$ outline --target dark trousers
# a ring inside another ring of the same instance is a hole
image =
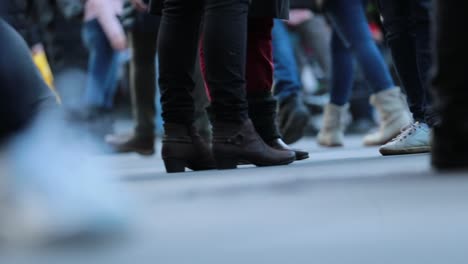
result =
[[[156,69],[155,65],[156,61],[157,31],[148,31],[132,30],[129,34],[129,40],[132,51],[132,59],[130,63],[130,86],[132,103],[133,115],[134,119],[136,122],[135,132],[137,136],[145,137],[149,137],[153,136],[155,126],[154,122],[155,114],[155,103],[154,103],[156,87]]]
[[[53,97],[32,61],[30,52],[24,40],[7,23],[0,19],[0,42],[2,46],[0,50],[0,141],[4,139],[8,136],[22,129],[28,125],[37,113],[38,109],[42,102],[49,100],[53,101]]]
[[[432,102],[430,93],[429,70],[431,66],[430,41],[430,22],[431,0],[379,0],[378,2],[381,13],[386,34],[386,40],[391,50],[395,67],[402,85],[407,94],[410,108],[415,120],[432,126],[435,121],[434,113],[431,108]]]
[[[158,44],[160,74],[159,79],[163,116],[165,123],[192,123],[194,119],[194,104],[191,94],[195,85],[193,77],[199,39],[199,26],[203,14],[204,20],[202,31],[204,35],[203,47],[206,61],[206,80],[211,92],[213,113],[216,121],[241,121],[247,119],[248,115],[245,88],[245,72],[247,33],[248,0],[193,0],[189,1],[181,0],[166,0],[161,21]]]
[[[467,167],[468,161],[468,104],[465,102],[468,97],[468,76],[466,68],[466,64],[468,60],[468,34],[463,30],[468,23],[465,17],[468,12],[468,2],[464,1],[448,0],[439,0],[435,2],[436,19],[435,26],[435,44],[434,65],[432,82],[436,112],[440,115],[440,123],[434,126],[434,132],[433,153],[432,160],[434,165],[441,168]]]
[[[436,26],[434,74],[432,81],[433,87],[436,97],[436,110],[441,116],[441,127],[453,128],[455,134],[458,129],[468,130],[468,105],[465,100],[468,98],[468,76],[466,66],[468,59],[468,35],[462,30],[467,23],[465,19],[461,19],[468,11],[468,2],[451,0],[440,0],[436,2],[438,24]]]

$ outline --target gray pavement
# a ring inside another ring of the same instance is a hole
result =
[[[311,158],[288,166],[260,168],[245,166],[236,170],[196,172],[169,175],[164,172],[162,162],[158,156],[146,158],[131,154],[116,156],[101,155],[96,158],[113,164],[113,174],[121,186],[131,193],[137,206],[132,208],[133,226],[126,237],[102,247],[78,248],[63,250],[0,250],[0,263],[173,263],[181,264],[280,263],[284,264],[307,263],[373,263],[468,263],[468,176],[463,174],[438,174],[430,169],[428,155],[416,155],[392,157],[381,157],[376,148],[361,147],[360,138],[350,137],[345,148],[320,149],[311,138],[302,141],[295,145],[311,151]]]

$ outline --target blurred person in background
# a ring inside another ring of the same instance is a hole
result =
[[[91,132],[103,140],[105,135],[113,132],[113,120],[111,115],[111,111],[118,83],[118,73],[121,66],[122,52],[127,49],[127,40],[123,26],[118,16],[123,14],[123,0],[86,0],[84,8],[84,22],[82,32],[84,42],[89,51],[88,70],[86,85],[82,104],[76,114],[77,118],[89,122]]]
[[[430,151],[430,129],[436,122],[436,117],[432,107],[432,96],[430,93],[429,70],[431,66],[430,37],[430,32],[431,0],[414,0],[412,1],[400,0],[389,1],[385,0],[379,0],[378,2],[385,30],[385,37],[388,45],[391,49],[394,65],[401,83],[406,92],[408,103],[414,119],[415,123],[407,127],[393,140],[380,148],[380,152],[384,155],[394,155],[403,154],[422,153]]]
[[[135,127],[133,133],[117,135],[111,134],[106,136],[106,142],[111,146],[114,151],[119,153],[134,152],[144,155],[152,155],[154,152],[155,117],[156,111],[155,105],[156,81],[156,48],[160,18],[154,15],[148,13],[148,8],[149,0],[130,0],[135,10],[132,14],[134,21],[128,32],[129,47],[131,52],[130,71],[130,89],[133,117],[135,121]]]
[[[354,71],[353,56],[355,56],[372,88],[371,104],[377,109],[380,117],[380,127],[378,131],[364,137],[364,145],[383,145],[399,134],[401,129],[411,124],[412,120],[407,105],[399,88],[395,86],[388,68],[383,59],[381,54],[372,38],[365,14],[362,0],[329,0],[323,5],[334,29],[331,43],[332,47],[331,99],[329,104],[325,106],[323,123],[317,139],[320,145],[328,147],[342,146],[344,134],[344,118],[348,110],[353,82],[353,75]]]
[[[155,105],[156,81],[156,60],[158,32],[161,14],[157,14],[147,13],[149,1],[137,0],[130,0],[134,10],[131,14],[133,21],[128,33],[129,45],[131,53],[130,70],[130,87],[133,117],[135,121],[135,127],[132,133],[118,134],[110,134],[106,136],[106,141],[111,147],[114,152],[119,153],[136,152],[142,155],[153,155],[155,151],[155,123],[154,121],[156,113]],[[194,79],[196,84],[192,95],[195,101],[195,125],[200,133],[206,140],[210,140],[209,123],[206,108],[209,104],[201,74],[199,62],[195,63]]]
[[[162,152],[167,172],[182,172],[187,167],[195,170],[210,169],[235,169],[241,160],[260,166],[283,165],[293,162],[297,157],[293,151],[276,150],[268,146],[257,133],[249,117],[245,85],[247,49],[247,20],[249,2],[243,0],[197,1],[165,0],[158,41],[160,70],[159,82],[161,90],[165,133]],[[212,96],[213,130],[213,157],[209,146],[200,137],[193,127],[194,117],[194,105],[190,93],[194,87],[193,72],[196,59],[199,36],[198,32],[202,14],[204,18],[203,30],[203,43],[206,68],[206,80]],[[263,10],[268,13],[272,10]]]
[[[0,172],[0,178],[7,178],[6,199],[0,205],[0,237],[15,242],[23,242],[29,244],[71,241],[89,236],[95,238],[102,235],[106,237],[119,233],[124,225],[123,215],[120,210],[120,205],[116,206],[114,199],[119,199],[100,178],[107,172],[97,164],[90,165],[86,157],[86,153],[80,144],[70,144],[69,137],[71,133],[68,125],[63,122],[60,113],[46,84],[33,62],[27,45],[17,32],[0,18],[0,38],[2,45],[0,52],[0,120],[0,152],[7,154],[1,157],[5,165]],[[8,2],[1,1],[0,6],[0,17],[8,13]],[[81,160],[81,165],[76,167],[76,159]],[[52,165],[50,152],[54,154]],[[66,143],[67,149],[62,148]]]
[[[286,26],[282,20],[275,19],[274,25],[272,33],[273,45],[274,75],[274,92],[279,102],[279,127],[286,143],[290,144],[296,142],[303,136],[304,130],[309,120],[309,113],[303,101],[302,90],[302,84],[299,77],[299,73],[293,46],[290,39]]]
[[[444,0],[435,0],[435,13],[434,64],[432,80],[432,84],[434,95],[436,112],[440,117],[440,122],[436,123],[433,130],[432,155],[432,165],[437,169],[445,170],[468,169],[468,106],[465,99],[468,98],[468,76],[466,72],[466,63],[468,60],[468,53],[466,48],[468,45],[468,36],[465,31],[460,31],[463,26],[468,24],[465,17],[468,12],[468,2],[464,1]]]

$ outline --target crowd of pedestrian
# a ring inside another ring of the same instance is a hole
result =
[[[0,140],[8,142],[27,129],[46,108],[64,112],[67,122],[80,127],[114,153],[136,152],[142,155],[154,155],[155,149],[156,115],[163,118],[162,157],[167,173],[191,170],[233,169],[240,165],[270,166],[287,165],[299,160],[314,159],[307,151],[290,147],[315,126],[318,145],[325,147],[343,147],[351,108],[359,109],[352,117],[355,123],[363,118],[377,124],[375,131],[366,126],[363,145],[380,147],[381,155],[396,155],[432,152],[432,165],[437,169],[468,168],[468,151],[465,94],[465,36],[457,30],[468,7],[463,2],[418,0],[371,1],[353,0],[111,0],[13,0],[2,2],[0,28],[1,51],[0,64],[0,104],[1,112]],[[114,132],[114,111],[116,92],[127,79],[135,125],[133,130],[122,135]],[[369,19],[369,5],[377,6],[379,21]],[[353,102],[358,90],[365,99]],[[79,92],[70,94],[70,86],[78,86]],[[83,73],[69,76],[71,68]],[[391,61],[385,55],[385,49],[391,53]],[[161,101],[154,100],[159,91]],[[360,81],[366,84],[357,90]]]

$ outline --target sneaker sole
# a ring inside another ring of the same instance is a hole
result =
[[[402,150],[401,149],[397,150],[391,149],[380,149],[379,151],[383,156],[398,155],[418,154],[425,153],[429,153],[431,149],[429,149],[431,148],[426,146],[424,147],[418,147],[410,148]]]

